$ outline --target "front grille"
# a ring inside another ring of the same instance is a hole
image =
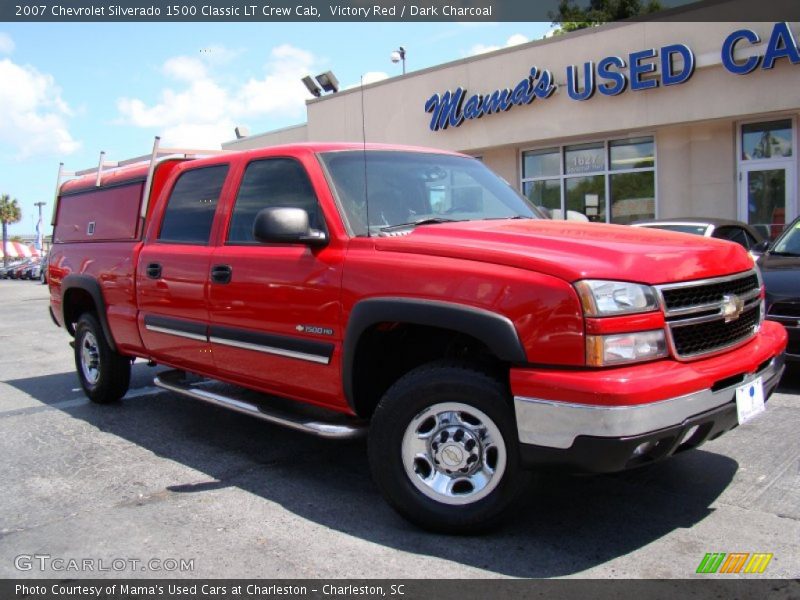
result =
[[[702,284],[695,286],[664,289],[663,294],[665,308],[669,311],[696,306],[708,305],[721,302],[724,294],[735,294],[741,296],[758,289],[758,279],[755,273],[736,279],[719,282]]]
[[[709,353],[735,344],[750,337],[759,323],[760,315],[760,307],[757,305],[741,315],[737,320],[726,323],[721,319],[698,324],[672,328],[672,334],[675,351],[681,356],[685,357]]]
[[[700,357],[718,352],[749,340],[758,330],[761,319],[760,280],[755,272],[751,271],[740,275],[693,282],[657,286],[667,322],[667,331],[672,352],[678,358],[686,359]]]

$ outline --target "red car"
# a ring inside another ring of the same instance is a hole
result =
[[[711,440],[759,413],[782,376],[785,328],[764,319],[764,288],[749,253],[735,244],[625,226],[550,221],[477,159],[436,150],[376,145],[320,143],[292,145],[194,158],[154,155],[141,164],[71,180],[60,187],[49,270],[52,316],[75,337],[75,364],[84,390],[94,402],[119,400],[128,388],[131,360],[139,357],[175,368],[155,381],[163,388],[323,437],[344,438],[368,434],[373,477],[391,505],[412,522],[437,531],[473,532],[493,524],[524,488],[526,469],[548,466],[598,472],[616,471],[659,460]],[[192,385],[197,376],[287,398],[294,408],[200,385]]]

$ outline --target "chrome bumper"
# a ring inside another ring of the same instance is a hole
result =
[[[570,448],[578,436],[590,436],[612,438],[634,436],[675,426],[694,416],[719,407],[734,400],[736,388],[762,376],[765,397],[777,386],[784,369],[784,356],[780,355],[771,360],[766,366],[756,373],[746,375],[744,379],[733,385],[717,390],[706,389],[686,395],[648,404],[625,406],[605,406],[578,404],[534,398],[515,396],[514,400],[519,439],[520,443],[560,449]]]

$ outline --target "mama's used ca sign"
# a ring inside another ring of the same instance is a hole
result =
[[[581,66],[571,65],[566,68],[567,95],[573,100],[586,102],[597,93],[608,96],[616,96],[629,90],[638,91],[685,83],[694,75],[695,59],[693,51],[686,44],[671,44],[658,49],[653,48],[632,52],[625,57],[608,56],[598,61],[585,61]],[[529,74],[511,88],[497,89],[487,94],[469,94],[461,87],[432,95],[424,104],[425,112],[431,114],[430,129],[434,131],[460,126],[466,121],[510,110],[515,107],[531,104],[535,99],[546,100],[558,90],[550,70],[534,67],[529,68]],[[737,48],[762,43],[756,32],[745,28],[734,31],[727,36],[721,46],[721,61],[724,69],[733,74],[743,75],[758,69],[771,70],[779,59],[786,59],[793,64],[800,64],[800,54],[795,37],[786,21],[774,24],[763,55],[737,59],[734,55]]]

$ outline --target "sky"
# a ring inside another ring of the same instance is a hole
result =
[[[220,143],[234,138],[234,126],[244,125],[253,134],[302,123],[306,121],[305,100],[311,98],[300,79],[332,69],[344,88],[384,78],[401,75],[401,65],[392,63],[389,54],[399,46],[405,47],[408,72],[543,37],[551,23],[201,23],[0,23],[0,192],[17,199],[22,209],[22,221],[9,227],[9,235],[34,234],[38,212],[33,203],[44,200],[45,234],[50,234],[49,225],[59,161],[68,171],[96,166],[101,149],[107,151],[106,160],[118,160],[149,153],[155,135],[161,135],[163,145],[217,149]]]

